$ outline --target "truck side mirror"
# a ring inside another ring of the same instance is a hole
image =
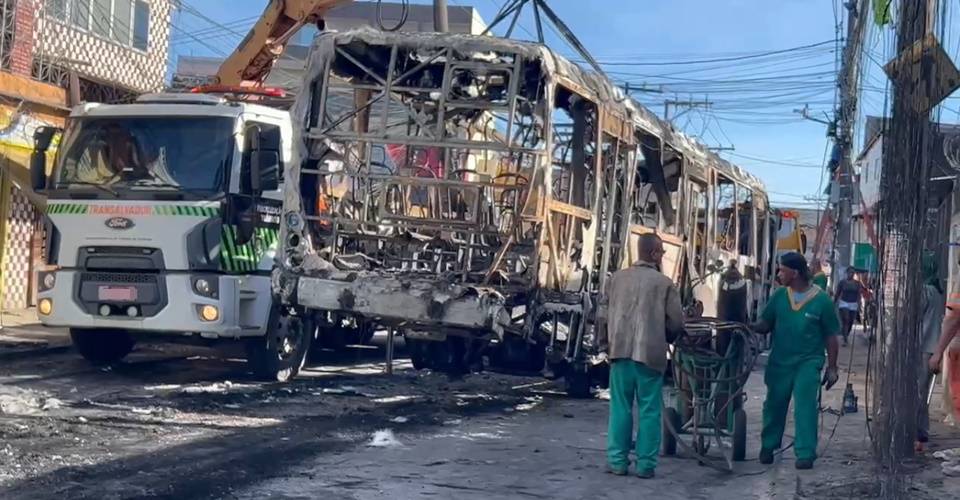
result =
[[[256,209],[256,204],[251,198],[242,196],[227,197],[227,199],[224,204],[223,223],[227,225],[235,226],[234,243],[237,245],[243,245],[249,243],[253,238],[258,219],[258,215]]]
[[[46,171],[46,154],[47,153],[35,150],[31,153],[30,164],[31,185],[34,192],[41,192],[46,189],[47,180]]]
[[[54,127],[38,127],[34,133],[34,149],[31,154],[30,167],[32,189],[36,192],[43,191],[46,187],[47,182],[46,167],[46,154],[52,142],[54,135],[60,130]]]
[[[240,211],[237,215],[236,223],[237,230],[235,243],[238,245],[244,245],[248,243],[253,239],[255,231],[257,219],[257,213],[254,206],[251,206],[251,208],[246,210]]]
[[[254,193],[260,193],[264,191],[276,191],[279,187],[279,178],[280,164],[279,153],[275,151],[265,150],[256,150],[251,152],[251,186]]]
[[[270,142],[263,139],[261,130],[257,129],[250,137],[250,176],[249,183],[252,194],[259,194],[265,191],[273,191],[279,189],[280,163],[279,152],[269,149],[263,149],[262,144]]]

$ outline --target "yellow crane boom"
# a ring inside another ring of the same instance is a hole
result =
[[[223,86],[256,86],[262,83],[281,54],[290,38],[302,27],[308,23],[316,23],[332,8],[349,2],[352,0],[271,0],[262,15],[241,42],[237,49],[228,57],[220,67],[216,75],[216,84]]]

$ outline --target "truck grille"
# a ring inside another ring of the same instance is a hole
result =
[[[157,284],[157,276],[152,274],[140,273],[122,273],[100,272],[85,272],[81,274],[81,281],[86,282],[126,283],[129,284]]]

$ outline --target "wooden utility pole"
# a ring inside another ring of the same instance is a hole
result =
[[[884,67],[893,84],[892,115],[884,132],[880,195],[881,263],[882,282],[879,290],[881,310],[874,409],[875,430],[873,444],[881,486],[881,497],[888,499],[908,498],[904,483],[903,461],[912,455],[916,431],[916,413],[920,398],[919,383],[922,373],[917,367],[923,366],[920,345],[922,256],[928,221],[928,195],[931,164],[934,159],[930,111],[960,84],[960,75],[932,32],[937,0],[900,0],[897,34],[897,57]]]
[[[839,79],[839,106],[836,117],[836,128],[835,147],[839,154],[834,156],[840,161],[833,165],[835,169],[831,186],[831,193],[837,193],[835,206],[836,236],[834,240],[832,274],[834,283],[838,282],[851,261],[852,233],[853,169],[854,125],[858,115],[858,82],[860,61],[868,17],[869,2],[865,0],[845,2],[848,11],[847,22],[847,40],[842,53],[842,64]]]

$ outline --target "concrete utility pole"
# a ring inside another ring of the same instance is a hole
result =
[[[447,4],[447,0],[434,0],[434,28],[436,32],[445,33],[449,31]]]
[[[842,65],[839,80],[840,106],[836,118],[836,129],[835,148],[839,154],[832,155],[839,160],[835,167],[830,193],[837,193],[835,210],[836,232],[833,255],[835,259],[832,268],[832,283],[837,283],[845,270],[850,265],[852,241],[853,168],[854,124],[857,118],[858,96],[858,71],[867,21],[869,4],[868,0],[852,0],[844,4],[848,10],[847,27],[847,40],[842,53]]]
[[[900,0],[896,57],[884,67],[892,82],[892,115],[884,132],[880,209],[883,253],[881,257],[882,280],[879,292],[882,307],[880,321],[882,328],[878,344],[877,381],[874,390],[874,453],[878,465],[882,499],[908,498],[903,461],[914,453],[913,442],[916,437],[916,413],[920,398],[917,367],[924,364],[920,342],[920,328],[922,313],[922,257],[929,226],[929,177],[935,155],[934,127],[929,118],[932,109],[960,86],[960,74],[934,34],[933,25],[937,11],[937,0]]]

